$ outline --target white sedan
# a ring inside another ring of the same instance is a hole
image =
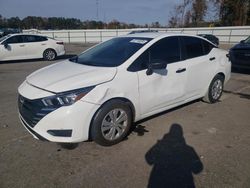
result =
[[[0,38],[0,61],[17,60],[29,59],[42,58],[49,61],[54,60],[56,57],[64,55],[65,53],[64,45],[62,41],[58,41],[44,36],[27,34],[11,34]]]
[[[73,58],[52,65],[39,70],[29,75],[19,88],[19,112],[21,121],[28,131],[36,138],[55,142],[74,143],[92,139],[99,144],[107,146],[118,143],[128,134],[133,122],[137,121],[169,109],[200,98],[209,103],[214,103],[218,101],[222,94],[224,84],[229,80],[231,71],[231,64],[227,56],[228,52],[219,48],[207,40],[196,36],[176,34],[144,33],[139,33],[115,38],[100,44]]]

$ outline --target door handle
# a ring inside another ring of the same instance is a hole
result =
[[[25,47],[25,45],[20,45],[20,47]]]
[[[180,68],[182,69],[179,69],[175,72],[177,73],[181,73],[186,71],[186,68]]]
[[[212,57],[208,60],[212,61],[216,59],[215,57]]]

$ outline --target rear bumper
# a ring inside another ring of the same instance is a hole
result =
[[[60,56],[65,55],[65,50],[61,51],[59,51],[57,52],[57,56]]]

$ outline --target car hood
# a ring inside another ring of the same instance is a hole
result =
[[[246,50],[246,49],[250,50],[250,44],[248,43],[239,43],[235,45],[235,47],[234,45],[232,49],[235,50]]]
[[[116,74],[117,69],[113,67],[99,67],[83,65],[71,62],[69,60],[65,60],[65,61],[57,63],[34,72],[26,78],[26,79],[29,84],[41,89],[57,93],[82,88],[99,84],[112,80]]]

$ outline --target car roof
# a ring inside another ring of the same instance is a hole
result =
[[[200,38],[205,39],[199,36],[188,34],[178,33],[162,32],[145,32],[143,33],[139,33],[131,34],[123,36],[120,37],[133,37],[137,38],[135,37],[142,38],[152,38],[150,39],[161,38],[171,36],[186,36]]]
[[[40,36],[47,37],[42,35],[36,34],[22,33],[13,33],[11,34],[7,34],[10,36],[14,36],[25,35],[36,36]]]

